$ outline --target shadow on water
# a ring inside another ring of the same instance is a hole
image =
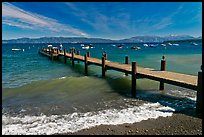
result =
[[[159,86],[159,82],[156,89],[146,90],[143,84],[142,87],[138,81],[136,87],[137,85],[136,98],[134,99],[137,99],[148,102],[154,103],[159,102],[161,105],[173,108],[174,109],[175,109],[174,113],[179,113],[194,117],[202,118],[202,115],[200,114],[196,114],[196,101],[192,100],[188,98],[183,97],[179,97],[171,95],[166,94],[165,92],[167,92],[166,90],[162,91],[157,90]],[[114,92],[116,92],[122,96],[123,96],[126,98],[132,98],[131,93],[131,79],[129,76],[125,77],[121,77],[113,78],[110,73],[107,72],[107,74],[105,78],[104,78],[112,89],[113,89]],[[84,67],[83,62],[77,63],[77,61],[75,61],[75,66],[73,67],[71,66],[72,64],[71,60],[67,58],[67,67],[71,68],[74,71],[83,75],[84,73]],[[98,76],[93,71],[89,69],[88,76]],[[63,63],[64,62],[63,58],[58,59]],[[102,78],[104,77],[100,76],[98,77]],[[56,60],[54,60],[55,63],[55,61],[59,62]],[[139,81],[140,79],[136,80]],[[157,71],[159,70],[154,70]],[[152,86],[155,87],[157,86]]]
[[[175,109],[174,113],[179,113],[194,117],[202,118],[203,117],[199,114],[196,114],[196,101],[185,97],[178,97],[173,95],[169,95],[165,93],[169,91],[160,91],[155,88],[154,90],[148,91],[150,90],[145,90],[145,87],[141,87],[140,83],[138,82],[137,86],[136,97],[135,99],[138,99],[147,102],[155,103],[159,102],[161,105]],[[127,79],[123,78],[112,79],[111,77],[106,76],[106,78],[105,78],[108,82],[113,90],[123,96],[127,98],[133,98],[131,95],[131,80],[128,81]],[[138,81],[141,79],[137,80]],[[159,87],[159,82],[158,85]]]

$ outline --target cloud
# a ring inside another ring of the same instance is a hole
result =
[[[124,7],[120,7],[112,9],[112,12],[114,9],[115,14],[110,14],[106,12],[106,7],[107,9],[108,5],[107,3],[97,3],[97,6],[93,4],[95,3],[89,3],[89,4],[83,7],[83,4],[79,3],[66,2],[68,3],[64,3],[69,7],[71,13],[76,16],[84,23],[92,27],[92,28],[100,33],[109,34],[114,34],[119,32],[123,32],[131,31],[130,24],[130,17],[129,13],[126,13]],[[86,10],[83,9],[85,8]]]
[[[66,32],[74,34],[74,35],[83,36],[87,37],[88,35],[80,30],[72,27],[70,25],[59,23],[57,20],[43,16],[41,15],[26,11],[15,6],[7,2],[5,3],[6,2],[2,3],[2,23],[7,25],[14,26],[16,27],[29,29],[48,30],[55,32]]]
[[[154,29],[159,30],[163,29],[173,24],[174,22],[174,17],[178,14],[183,10],[183,4],[182,4],[176,9],[175,10],[175,11],[168,15],[169,16],[164,17],[157,23],[152,26]]]

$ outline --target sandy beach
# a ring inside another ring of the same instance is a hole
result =
[[[185,115],[185,114],[176,113],[169,117],[160,117],[156,119],[152,119],[144,120],[140,122],[131,124],[113,125],[102,125],[98,126],[88,129],[81,130],[77,132],[62,134],[65,135],[202,135],[202,119],[194,116]]]

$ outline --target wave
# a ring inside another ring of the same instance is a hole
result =
[[[35,135],[42,134],[47,135],[59,133],[75,132],[84,129],[90,128],[99,125],[115,125],[127,123],[131,123],[140,122],[140,121],[150,119],[150,118],[155,119],[159,117],[160,116],[164,117],[171,116],[175,110],[172,108],[163,106],[159,103],[155,103],[146,103],[140,106],[133,106],[128,108],[122,109],[109,109],[96,112],[92,112],[80,113],[75,112],[71,114],[63,115],[54,115],[48,116],[44,115],[38,116],[31,116],[17,117],[19,116],[14,117],[3,115],[2,116],[2,134],[5,135],[15,135],[13,134],[22,135],[28,135],[30,134]]]

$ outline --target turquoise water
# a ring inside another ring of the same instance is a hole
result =
[[[78,73],[69,66],[71,65],[65,65],[61,62],[50,62],[47,58],[40,56],[37,52],[38,48],[45,47],[45,44],[6,44],[8,45],[3,44],[2,49],[2,87],[16,87],[35,81],[66,76],[82,76],[82,73]],[[164,55],[167,61],[167,65],[166,69],[169,71],[184,73],[188,74],[197,75],[197,72],[200,71],[200,67],[202,60],[201,56],[202,50],[201,51],[202,46],[192,46],[188,43],[183,43],[179,46],[165,47],[159,46],[156,48],[144,47],[139,44],[142,48],[141,50],[131,50],[130,48],[132,44],[126,44],[126,47],[120,49],[116,47],[112,47],[111,44],[94,44],[95,48],[90,49],[91,55],[92,57],[101,58],[103,51],[106,51],[108,55],[108,60],[124,63],[126,54],[130,57],[130,61],[136,61],[138,66],[148,67],[158,69],[160,68],[160,61],[162,56]],[[68,49],[71,47],[75,47],[76,49],[80,49],[80,44],[64,44],[63,46]],[[14,52],[10,50],[13,48],[20,48],[25,50],[24,52],[20,51]],[[81,50],[81,55],[84,55],[88,50]],[[94,73],[98,74],[98,70],[97,67]],[[83,68],[83,65],[79,66]]]
[[[60,58],[60,61],[51,61],[46,57],[38,54],[38,48],[46,47],[46,44],[2,44],[2,111],[4,129],[14,124],[17,121],[9,121],[9,117],[38,116],[46,115],[51,118],[54,115],[60,116],[68,114],[92,112],[94,114],[99,111],[110,109],[121,109],[128,108],[133,105],[136,106],[140,106],[145,103],[154,103],[158,102],[162,105],[171,107],[180,112],[181,111],[185,112],[186,109],[195,109],[195,101],[196,91],[166,84],[165,85],[165,91],[158,91],[159,83],[148,79],[141,79],[137,80],[137,98],[132,98],[130,94],[131,84],[131,76],[125,76],[123,73],[111,70],[108,70],[106,74],[106,78],[101,78],[101,67],[90,65],[89,68],[88,76],[84,76],[84,66],[83,62],[75,63],[75,67],[71,67],[71,61],[68,59],[66,64],[63,63],[63,57]],[[136,61],[138,66],[160,69],[160,62],[163,55],[166,57],[166,70],[175,72],[184,73],[196,76],[202,63],[202,45],[194,46],[189,43],[180,43],[180,46],[175,46],[165,47],[159,46],[155,48],[145,47],[141,44],[135,44],[141,46],[141,50],[133,50],[129,48],[134,44],[127,44],[121,49],[111,46],[113,44],[93,44],[95,48],[88,50],[84,50],[80,49],[80,44],[63,44],[64,48],[69,49],[73,47],[80,50],[82,56],[88,51],[90,51],[92,57],[101,58],[103,52],[106,51],[108,55],[108,60],[124,63],[126,54],[130,57],[130,62]],[[24,51],[12,51],[11,48],[17,48],[24,49]],[[9,133],[4,130],[4,134]],[[52,44],[58,46],[60,44]],[[188,98],[194,98],[192,100]]]

